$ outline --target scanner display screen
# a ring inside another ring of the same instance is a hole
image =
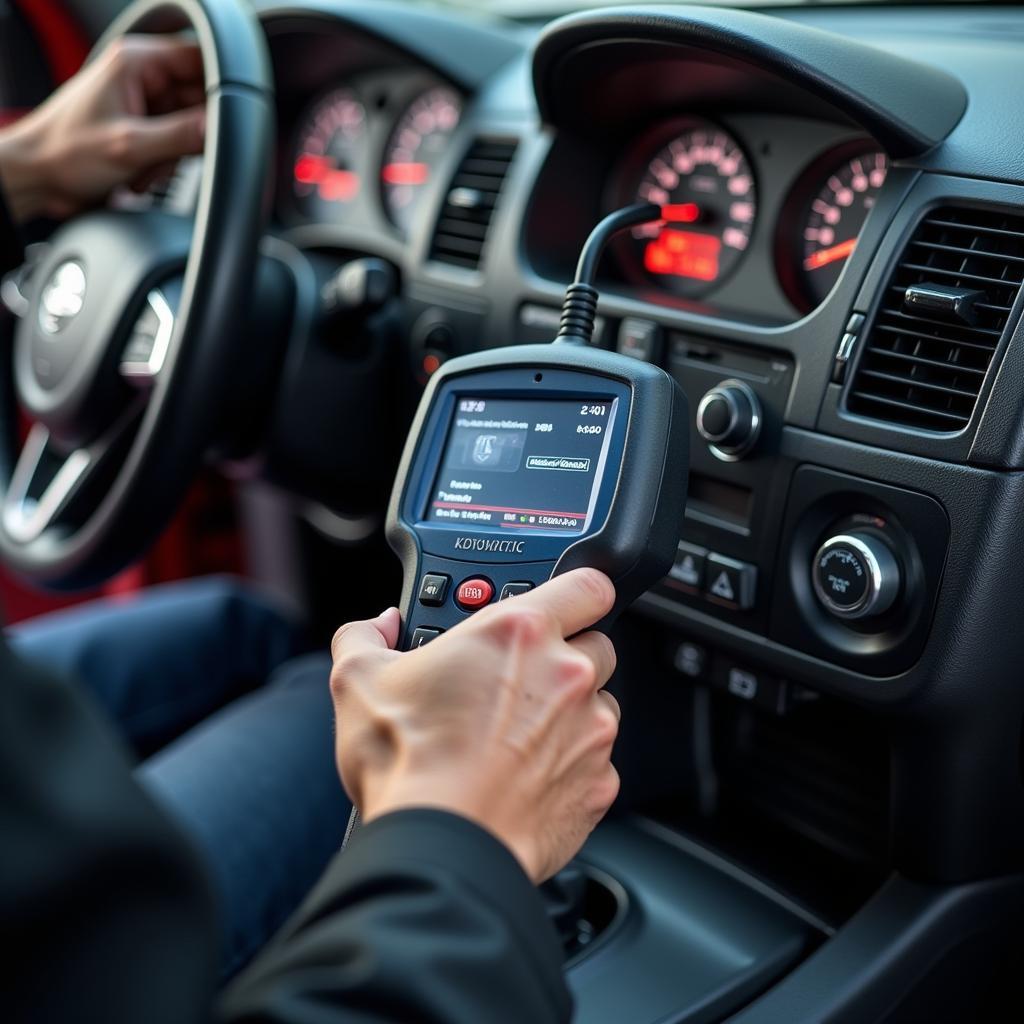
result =
[[[458,396],[444,449],[440,468],[426,513],[427,521],[510,531],[539,530],[579,535],[590,525],[606,458],[616,400],[500,399]]]

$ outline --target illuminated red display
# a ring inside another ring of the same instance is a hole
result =
[[[661,205],[661,218],[670,223],[696,223],[701,217],[701,210],[697,203],[690,202],[686,203]]]
[[[834,262],[848,258],[854,252],[858,239],[853,238],[825,249],[819,249],[804,260],[804,269],[809,271],[819,269]]]
[[[382,166],[382,179],[385,184],[398,186],[403,185],[421,185],[427,182],[429,175],[429,167],[426,163],[418,162],[392,162]]]
[[[721,240],[714,235],[664,228],[657,237],[646,245],[644,256],[644,266],[651,273],[669,275],[704,281],[714,281],[719,275],[719,256],[722,245]]]
[[[294,167],[294,178],[297,183],[316,186],[320,196],[323,200],[345,202],[351,200],[358,193],[360,182],[359,177],[355,172],[339,169],[333,166],[333,161],[326,157],[305,152],[297,158]]]

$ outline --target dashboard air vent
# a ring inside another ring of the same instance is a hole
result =
[[[430,253],[431,259],[471,269],[479,268],[488,230],[507,173],[516,149],[515,142],[477,139],[471,146],[454,176],[435,231]]]
[[[955,432],[968,426],[995,351],[1003,336],[1024,277],[1024,216],[971,208],[943,208],[932,211],[919,224],[891,278],[872,327],[847,401],[850,411],[871,418],[936,432]]]

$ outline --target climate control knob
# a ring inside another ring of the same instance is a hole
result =
[[[831,537],[817,550],[812,567],[812,584],[818,600],[832,615],[845,619],[858,619],[882,614],[891,607],[899,592],[901,581],[899,565],[889,546],[881,539],[868,533],[852,532]]]
[[[756,443],[763,421],[763,415],[759,399],[754,391],[742,381],[731,379],[722,382],[709,390],[702,398],[697,408],[696,423],[698,432],[708,444],[713,454],[725,461],[735,461],[743,457]]]

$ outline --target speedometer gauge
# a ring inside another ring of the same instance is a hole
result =
[[[700,294],[724,279],[737,266],[750,242],[757,212],[756,187],[750,164],[735,138],[714,125],[698,124],[683,131],[650,159],[636,191],[636,199],[661,205],[666,213],[665,223],[645,225],[634,230],[644,270],[674,291],[689,296]]]
[[[360,169],[366,132],[366,111],[350,89],[337,89],[326,95],[316,103],[302,125],[297,137],[292,170],[294,195],[311,217],[321,215],[330,220],[337,208],[354,200],[361,189]]]
[[[426,187],[437,164],[444,156],[449,141],[458,124],[461,114],[461,99],[454,89],[439,85],[423,93],[412,102],[398,120],[386,146],[381,172],[384,205],[390,219],[405,235],[410,232],[427,191]]]
[[[886,178],[888,162],[884,153],[859,143],[828,154],[809,168],[783,211],[779,232],[797,232],[780,242],[780,276],[793,301],[803,310],[815,309],[832,290],[855,247],[866,219]]]

